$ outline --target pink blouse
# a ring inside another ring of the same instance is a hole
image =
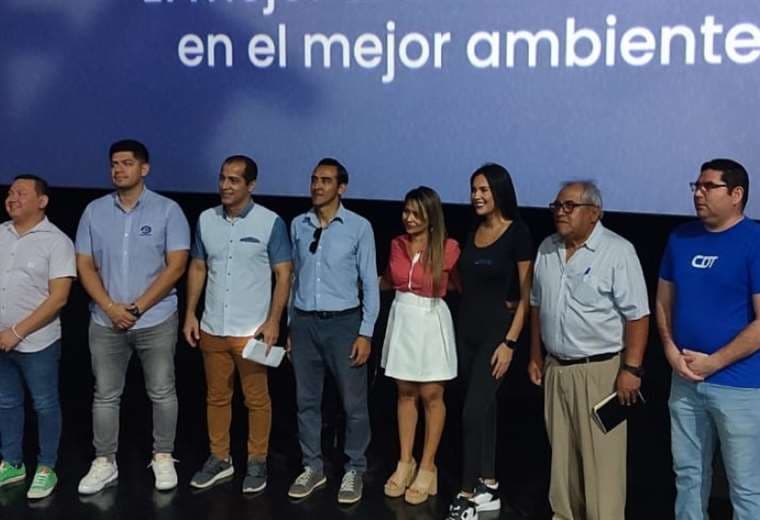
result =
[[[437,296],[442,297],[446,294],[449,278],[460,255],[460,249],[458,243],[452,239],[447,239],[444,246],[444,252],[443,267],[437,295],[433,295],[432,273],[425,268],[423,254],[418,254],[411,258],[409,254],[410,237],[405,234],[392,239],[388,265],[384,277],[392,286],[395,290],[414,293],[420,296],[431,297]]]

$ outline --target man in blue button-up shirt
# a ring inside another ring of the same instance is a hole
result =
[[[190,346],[199,345],[202,352],[207,385],[207,422],[211,453],[205,464],[192,478],[190,485],[200,489],[209,487],[233,474],[234,470],[230,454],[230,429],[234,376],[237,368],[248,411],[248,454],[247,471],[243,483],[243,493],[255,493],[264,489],[267,481],[266,463],[271,422],[271,408],[266,367],[242,357],[243,351],[250,338],[259,336],[270,346],[278,340],[281,316],[288,299],[292,272],[291,249],[285,223],[277,214],[252,201],[251,193],[255,188],[258,171],[256,164],[250,157],[239,155],[226,158],[222,165],[218,183],[221,205],[205,210],[199,217],[188,276],[186,317],[183,332]],[[201,322],[196,318],[196,309],[205,282],[205,305]],[[274,294],[271,283],[273,272],[275,277]]]
[[[177,332],[177,301],[175,285],[184,272],[190,245],[189,227],[183,212],[175,202],[145,188],[144,178],[150,171],[148,151],[143,144],[131,139],[113,143],[110,152],[112,182],[117,190],[90,203],[81,217],[76,236],[77,266],[81,283],[92,299],[89,343],[95,380],[93,423],[95,458],[89,471],[80,482],[78,490],[83,494],[97,493],[119,477],[115,457],[118,445],[120,399],[130,358],[134,352],[139,357],[144,374],[146,390],[153,405],[153,467],[156,489],[165,490],[176,486],[177,478],[172,459],[178,411],[174,374],[174,356]]]
[[[325,483],[321,447],[321,404],[325,368],[333,374],[342,398],[346,419],[345,454],[349,458],[338,496],[339,503],[352,503],[360,500],[362,492],[362,476],[366,468],[365,451],[370,439],[370,428],[367,404],[367,373],[365,364],[370,352],[372,335],[379,308],[379,298],[374,237],[371,225],[367,220],[341,206],[341,196],[347,188],[348,172],[336,159],[322,159],[311,175],[312,209],[294,219],[291,226],[295,274],[289,343],[297,384],[299,439],[303,455],[304,472],[296,479],[289,491],[291,498],[304,498]]]

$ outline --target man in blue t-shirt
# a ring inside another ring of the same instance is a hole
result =
[[[749,192],[748,174],[742,165],[730,159],[715,159],[702,165],[698,181],[691,184],[695,208],[700,221],[688,223],[676,229],[670,237],[662,262],[657,293],[657,321],[666,356],[674,371],[669,402],[672,434],[672,450],[677,492],[675,508],[676,519],[706,519],[712,472],[712,459],[715,447],[719,443],[727,474],[735,520],[760,520],[760,360],[760,226],[743,215]]]

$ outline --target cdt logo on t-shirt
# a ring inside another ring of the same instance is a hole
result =
[[[719,257],[717,256],[713,256],[697,255],[692,258],[691,265],[694,267],[700,269],[707,269],[712,267],[715,263]]]

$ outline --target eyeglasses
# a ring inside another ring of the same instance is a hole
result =
[[[567,214],[571,214],[578,207],[588,206],[589,207],[596,207],[596,205],[592,203],[579,203],[572,201],[563,201],[565,202],[554,201],[548,205],[549,209],[554,212],[558,212],[561,210]]]
[[[309,246],[309,251],[311,254],[315,254],[317,250],[321,236],[324,228],[318,226],[313,233],[313,240]]]
[[[690,182],[689,184],[692,192],[695,193],[700,190],[704,191],[706,193],[718,188],[724,187],[728,188],[728,185],[725,183],[720,184],[711,182]]]

